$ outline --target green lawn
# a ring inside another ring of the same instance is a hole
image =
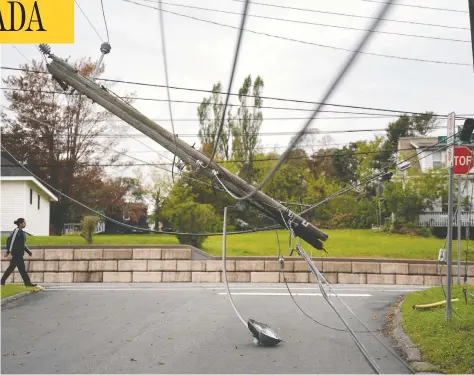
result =
[[[26,287],[22,284],[6,284],[5,286],[1,286],[1,297],[2,299],[8,297],[24,292],[29,291],[38,291],[41,289],[37,287]]]
[[[461,287],[453,286],[453,298],[459,298],[458,302],[452,302],[453,309],[452,320],[447,322],[445,318],[446,308],[445,306],[421,310],[422,309],[413,310],[412,305],[417,304],[426,304],[444,301],[445,297],[441,288],[437,287],[407,295],[402,305],[403,321],[403,328],[420,350],[424,360],[440,367],[444,373],[474,373],[474,301],[469,295],[467,306],[465,302]],[[473,293],[474,287],[471,286],[467,288]]]
[[[325,247],[330,257],[390,258],[395,259],[436,259],[440,248],[443,247],[444,241],[436,238],[429,238],[389,234],[368,230],[327,230],[329,238],[325,243]],[[263,232],[238,235],[229,235],[227,239],[227,255],[232,256],[274,256],[278,254],[278,244],[275,231]],[[149,235],[98,235],[94,237],[94,245],[145,245],[178,244],[176,236],[151,234]],[[87,246],[86,242],[81,236],[69,236],[28,237],[28,245],[37,245],[41,246],[56,245],[60,246],[73,245]],[[202,247],[203,250],[213,255],[220,255],[222,251],[222,236],[207,237]],[[288,255],[288,232],[280,229],[279,234],[281,248],[284,255]],[[453,259],[457,260],[457,242],[453,240]],[[313,256],[327,256],[322,252],[313,249]],[[306,251],[310,254],[312,247],[303,243]],[[474,252],[470,251],[469,259],[474,261]],[[466,246],[466,241],[462,242],[462,251]],[[2,237],[2,245],[7,238]],[[461,259],[464,260],[464,252]]]

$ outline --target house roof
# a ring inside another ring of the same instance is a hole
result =
[[[397,154],[399,159],[405,159],[400,155],[406,153],[410,153],[410,151],[417,152],[421,149],[425,149],[433,151],[444,148],[445,146],[441,144],[438,144],[438,137],[428,137],[424,138],[420,137],[402,137],[399,138]],[[412,159],[413,166],[418,169],[422,169],[421,168],[419,157],[414,160]]]
[[[31,181],[50,198],[50,201],[58,201],[58,198],[35,177],[15,162],[6,154],[2,153],[1,156],[1,171],[0,180],[5,181]]]

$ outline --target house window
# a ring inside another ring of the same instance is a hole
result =
[[[32,205],[33,199],[33,191],[34,190],[30,189],[30,205]]]
[[[442,168],[443,165],[442,160],[442,155],[441,151],[436,151],[438,152],[433,153],[433,167],[434,169],[438,169]]]
[[[39,211],[40,208],[40,196],[38,193],[37,200],[37,205]]]

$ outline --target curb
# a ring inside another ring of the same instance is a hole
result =
[[[396,342],[396,346],[402,353],[409,365],[418,373],[442,374],[438,372],[438,367],[428,362],[422,360],[420,351],[405,332],[402,326],[402,319],[401,306],[404,300],[402,298],[393,308],[393,319],[391,323],[393,330],[392,337]]]
[[[12,302],[25,297],[33,293],[38,293],[39,291],[44,289],[44,287],[38,287],[41,289],[37,291],[28,291],[16,294],[12,296],[1,299],[1,308]]]

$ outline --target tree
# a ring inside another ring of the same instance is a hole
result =
[[[104,174],[101,164],[113,164],[118,161],[117,153],[112,154],[111,149],[116,143],[115,138],[108,138],[107,146],[98,148],[101,144],[96,138],[110,128],[108,122],[112,115],[108,111],[100,110],[86,97],[77,93],[69,95],[53,93],[64,91],[45,69],[43,62],[33,60],[31,65],[27,64],[21,66],[24,71],[19,75],[12,75],[2,80],[7,88],[5,95],[10,104],[9,108],[15,113],[15,117],[3,114],[2,119],[5,125],[2,143],[20,162],[28,165],[34,173],[63,193],[76,198],[89,188],[89,184],[98,186]],[[72,203],[66,198],[59,196],[59,202],[51,205],[51,220],[56,232],[61,234],[64,221],[70,217]],[[81,59],[72,64],[81,75],[90,76],[95,68],[96,63],[89,59]],[[39,74],[35,71],[41,71],[46,74]],[[86,199],[85,204],[91,204]],[[99,73],[103,72],[103,66]],[[114,124],[115,132],[117,128]]]
[[[232,130],[233,138],[233,152],[235,159],[239,160],[240,165],[240,169],[239,173],[240,177],[252,183],[254,182],[253,160],[256,152],[259,138],[259,133],[263,120],[263,115],[261,111],[261,107],[263,102],[261,96],[264,85],[262,78],[258,75],[252,85],[252,79],[250,75],[245,78],[243,85],[239,91],[239,95],[240,107],[238,108],[237,115],[234,119]],[[250,92],[253,95],[250,106],[248,103]]]
[[[215,145],[215,141],[222,119],[222,113],[224,108],[221,91],[222,87],[220,82],[213,84],[212,93],[208,98],[204,98],[198,108],[198,115],[200,128],[198,134],[200,140],[202,145],[202,151],[205,155],[210,156]],[[230,156],[229,141],[230,141],[232,124],[232,107],[229,106],[227,118],[223,125],[223,128],[218,141],[217,150],[219,156],[225,160],[229,160]]]

